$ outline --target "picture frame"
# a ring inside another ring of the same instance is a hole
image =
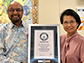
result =
[[[51,24],[53,25],[49,24],[30,24],[29,27],[29,36],[27,37],[29,37],[28,41],[29,39],[28,44],[28,63],[60,63],[60,47],[59,32],[59,25],[57,24]]]

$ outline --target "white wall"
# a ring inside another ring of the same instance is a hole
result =
[[[60,15],[63,11],[64,10],[68,8],[70,8],[76,11],[77,7],[84,7],[84,0],[38,0],[38,23],[41,24],[60,24],[60,35],[65,34],[66,33],[63,28],[63,27],[60,23]],[[83,36],[84,36],[84,32],[83,34],[84,31],[77,31]]]

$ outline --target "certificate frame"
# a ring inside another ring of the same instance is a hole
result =
[[[59,24],[29,24],[29,29],[28,44],[28,63],[41,63],[39,62],[43,63],[44,62],[45,63],[47,61],[51,61],[48,63],[60,63],[60,46],[59,31]],[[48,42],[47,45],[49,47],[46,47],[47,46],[42,46],[43,45],[44,42]],[[49,52],[48,53],[46,52],[44,51],[49,50],[47,49],[49,48],[50,51],[53,51],[51,52],[47,51]],[[36,55],[37,51],[39,51],[40,48],[41,52],[40,52],[37,54]],[[43,33],[46,38],[43,39]],[[49,53],[51,53],[52,55],[51,56],[48,54]],[[38,46],[40,43],[41,46]],[[45,49],[45,47],[48,48],[46,49]],[[43,56],[40,55],[42,54]],[[51,39],[52,37],[52,41]],[[43,43],[41,43],[42,41]],[[44,47],[44,50],[43,48],[43,47]],[[42,51],[43,53],[41,53]],[[51,40],[48,40],[49,39]],[[49,46],[48,45],[49,43]]]

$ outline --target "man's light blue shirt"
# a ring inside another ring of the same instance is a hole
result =
[[[19,28],[16,26],[11,22],[10,22],[1,28],[0,29],[0,62],[3,63],[17,63],[24,62],[28,62],[28,24],[27,24],[22,21],[22,23],[20,27]]]

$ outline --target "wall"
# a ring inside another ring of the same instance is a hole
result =
[[[60,24],[60,36],[61,35],[66,33],[63,28],[63,27],[60,23],[60,19],[59,21],[60,18],[60,15],[63,11],[64,10],[68,8],[70,8],[76,11],[77,7],[84,7],[84,0],[38,0],[38,23],[41,24]],[[83,36],[84,36],[84,32],[83,34],[84,31],[77,31]]]

